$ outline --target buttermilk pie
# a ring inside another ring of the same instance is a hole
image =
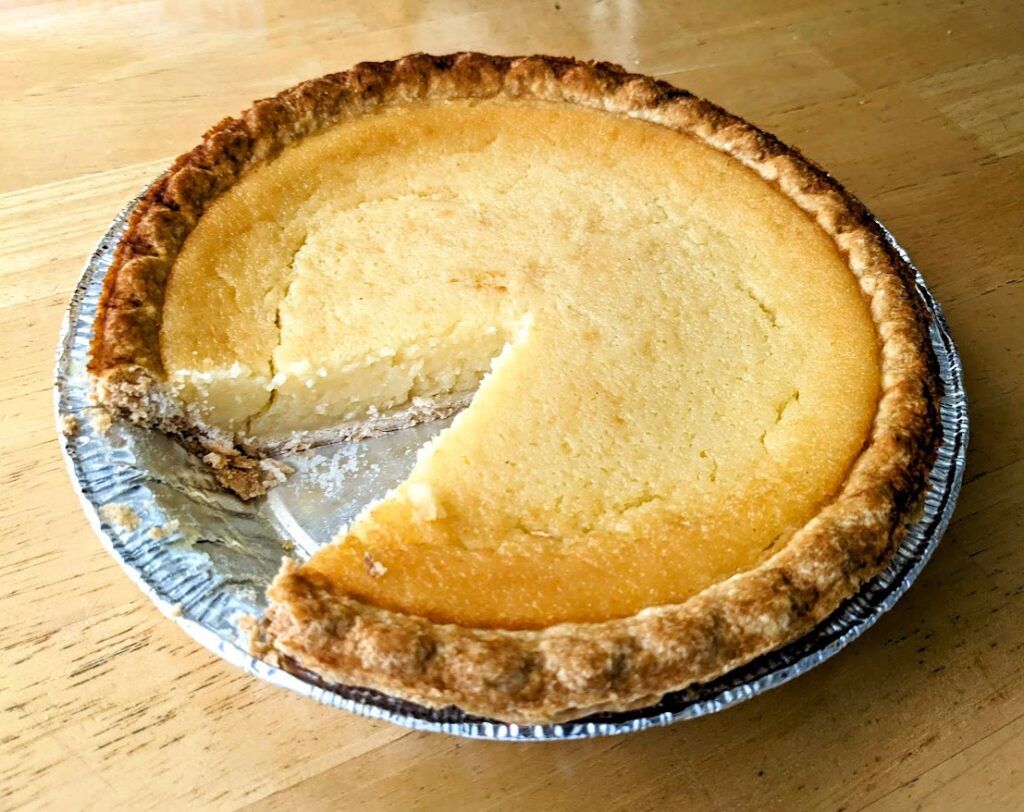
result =
[[[410,476],[305,563],[285,562],[252,643],[263,656],[328,683],[364,686],[432,707],[455,705],[471,713],[516,722],[549,722],[651,704],[664,694],[714,677],[806,633],[885,566],[920,504],[939,435],[939,384],[924,309],[909,267],[894,253],[873,217],[827,174],[759,129],[676,87],[608,65],[539,56],[512,58],[465,53],[368,64],[300,84],[216,126],[151,187],[136,207],[107,277],[96,323],[90,369],[102,404],[138,423],[180,436],[243,498],[257,497],[281,475],[273,454],[390,430],[457,412],[452,424],[421,450]]]

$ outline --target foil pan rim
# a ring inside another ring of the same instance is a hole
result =
[[[256,589],[237,591],[231,574],[174,541],[158,542],[151,532],[167,514],[154,504],[152,483],[133,457],[121,453],[122,440],[91,429],[83,416],[92,401],[84,371],[96,299],[118,240],[139,196],[120,211],[88,260],[63,321],[56,356],[54,406],[63,457],[89,522],[105,547],[149,600],[202,646],[252,675],[335,708],[416,730],[439,732],[467,738],[512,741],[548,741],[601,737],[635,732],[717,712],[785,683],[832,657],[874,624],[910,587],[934,552],[950,520],[962,482],[969,428],[961,361],[941,309],[906,252],[882,224],[878,223],[894,250],[914,269],[918,291],[933,314],[931,334],[945,390],[941,411],[945,437],[930,478],[924,516],[907,535],[889,566],[807,635],[713,681],[668,696],[655,705],[623,713],[601,714],[575,721],[545,725],[515,725],[468,716],[457,709],[432,710],[361,688],[326,689],[252,657],[240,644],[233,623],[239,613],[261,611],[263,597]],[[128,529],[102,517],[104,505],[126,504],[136,510],[142,528]],[[228,522],[247,520],[247,513],[236,505],[227,505]],[[64,432],[64,420],[76,418],[78,431]]]

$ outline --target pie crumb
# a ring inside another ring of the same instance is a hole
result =
[[[98,407],[90,410],[90,421],[93,428],[96,432],[102,435],[106,435],[112,425],[112,415],[104,408]]]
[[[220,484],[245,500],[264,495],[269,489],[285,481],[294,469],[286,463],[273,459],[258,459],[217,439],[200,435],[192,438],[187,446],[201,459],[204,464],[214,475]]]
[[[175,617],[181,617],[183,613],[183,608],[181,603],[176,603],[171,606],[170,611],[171,615]]]
[[[225,456],[218,452],[212,451],[202,456],[202,459],[205,464],[217,470],[223,469],[228,464]]]
[[[79,429],[79,425],[77,417],[73,415],[67,414],[61,416],[61,430],[65,437],[70,438],[77,436]]]
[[[285,481],[288,475],[294,472],[294,468],[286,463],[272,459],[261,459],[258,464],[260,469],[264,472],[263,483],[267,488]]]
[[[126,531],[131,532],[137,529],[139,525],[139,518],[135,511],[128,505],[120,503],[110,503],[100,507],[99,512],[102,519],[108,523],[117,526]]]
[[[387,572],[387,568],[380,562],[375,560],[371,553],[367,552],[364,555],[364,562],[368,575],[374,578],[380,578]]]

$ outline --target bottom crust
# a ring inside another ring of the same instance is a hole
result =
[[[450,417],[468,406],[474,395],[473,390],[443,394],[429,399],[415,399],[410,405],[362,420],[346,421],[324,429],[294,432],[281,436],[272,436],[259,439],[247,438],[241,443],[244,447],[256,449],[261,453],[269,455],[300,452],[312,448],[338,442],[356,441],[375,437],[385,433],[406,429],[423,423]]]
[[[565,716],[557,716],[545,723],[560,723],[575,721],[586,716],[607,712],[625,712],[653,706],[663,699],[663,695],[652,694],[647,696],[640,697],[629,703],[616,703],[606,706],[598,704],[584,711],[567,712]],[[304,681],[321,689],[332,693],[343,694],[353,687],[341,683],[325,681],[319,674],[304,668],[294,659],[288,656],[278,656],[274,661],[275,665]],[[508,723],[525,725],[544,723],[540,720],[529,718],[514,719],[509,717]],[[470,715],[462,721],[480,720],[485,721],[501,721]],[[360,688],[361,691],[368,691],[382,698],[396,699],[371,689]],[[461,710],[455,705],[431,708],[439,712],[448,709]]]
[[[314,448],[335,443],[362,440],[452,416],[467,407],[472,399],[474,392],[460,392],[443,395],[429,400],[419,400],[406,407],[359,421],[346,421],[330,428],[291,433],[284,436],[257,439],[248,437],[239,442],[225,432],[207,425],[195,417],[189,418],[190,429],[183,431],[178,428],[179,420],[170,420],[160,428],[177,436],[186,449],[196,455],[213,474],[219,484],[244,500],[250,500],[265,495],[269,489],[283,482],[293,469],[275,456],[298,453]]]

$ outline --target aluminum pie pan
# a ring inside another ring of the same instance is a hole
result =
[[[933,553],[951,519],[962,482],[969,428],[961,362],[942,311],[916,270],[917,291],[934,316],[929,332],[945,390],[940,409],[944,437],[930,474],[922,515],[906,534],[888,567],[808,634],[714,680],[667,695],[654,705],[625,712],[595,714],[575,721],[545,725],[517,725],[474,717],[456,708],[431,709],[357,686],[325,686],[313,674],[302,678],[250,656],[238,636],[237,621],[240,615],[261,615],[266,606],[265,591],[285,555],[307,557],[362,506],[400,481],[411,467],[416,448],[447,423],[443,421],[359,443],[338,444],[287,459],[299,470],[255,505],[223,492],[199,463],[169,437],[119,421],[110,422],[94,404],[86,368],[99,296],[118,241],[137,202],[137,196],[115,219],[86,265],[65,317],[57,353],[55,403],[64,456],[87,517],[106,548],[152,602],[200,644],[254,676],[336,708],[410,728],[471,738],[513,741],[568,740],[629,733],[715,713],[785,683],[830,658],[874,624],[909,588]],[[892,247],[909,263],[909,256],[880,223]]]

